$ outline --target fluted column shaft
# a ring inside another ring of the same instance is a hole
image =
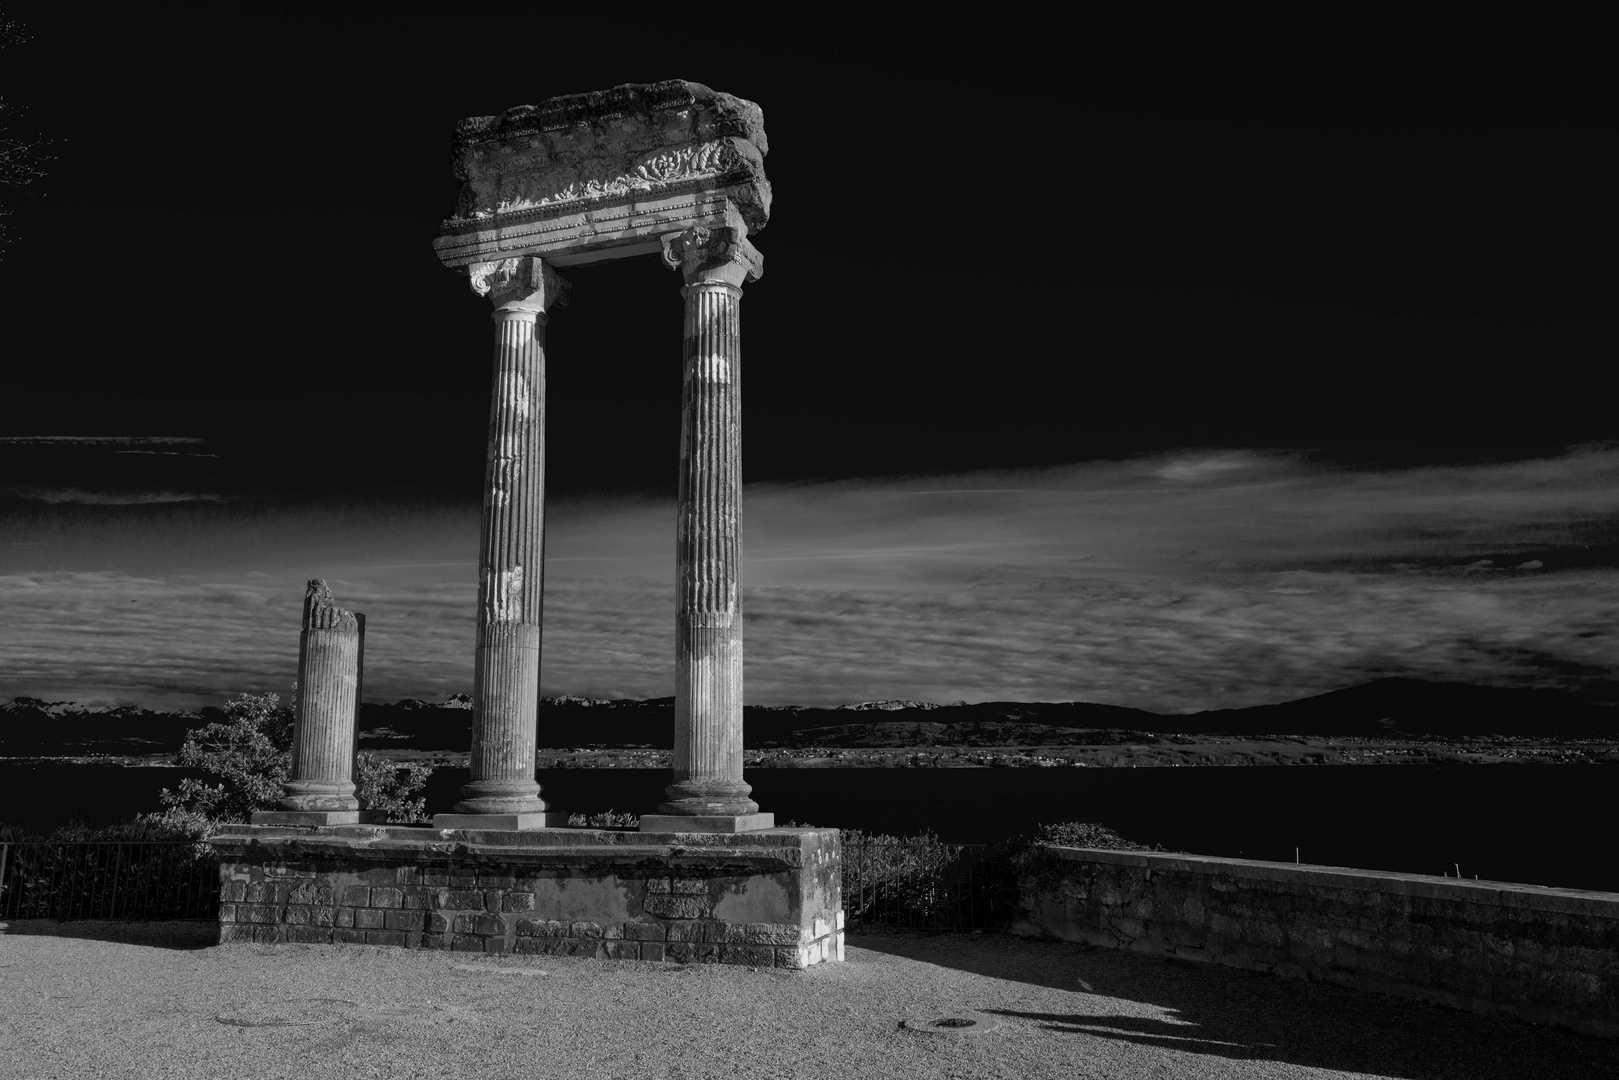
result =
[[[519,813],[545,810],[534,775],[539,692],[543,584],[545,360],[543,338],[546,314],[532,305],[508,304],[494,312],[497,334],[480,546],[478,618],[471,755],[471,779],[455,809],[460,813]]]
[[[349,811],[359,809],[352,781],[364,617],[337,607],[324,581],[314,579],[308,583],[300,643],[297,709],[291,774],[278,805],[285,811]]]
[[[740,305],[742,280],[757,275],[757,252],[726,230],[690,230],[666,249],[666,260],[685,271],[685,328],[676,550],[677,597],[675,730],[673,752],[673,782],[659,811],[667,815],[719,816],[755,814],[759,809],[743,779],[743,675],[741,454],[740,449]]]

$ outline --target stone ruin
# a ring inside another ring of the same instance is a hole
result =
[[[776,828],[743,779],[740,403],[740,303],[743,285],[761,277],[764,259],[748,238],[768,221],[772,190],[762,168],[767,145],[759,106],[694,82],[670,81],[561,97],[458,123],[453,153],[460,197],[434,246],[439,258],[495,307],[496,343],[480,547],[471,776],[453,813],[435,816],[431,829],[382,825],[355,801],[352,766],[365,617],[338,608],[323,582],[311,581],[305,607],[294,767],[281,806],[214,840],[221,854],[221,940],[358,942],[489,952],[520,952],[796,967],[843,958],[838,831]],[[681,275],[685,303],[676,552],[674,775],[656,814],[642,815],[639,831],[566,828],[566,815],[545,803],[535,778],[542,622],[546,323],[572,287],[558,269],[655,254]]]

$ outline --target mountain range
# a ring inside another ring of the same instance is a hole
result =
[[[997,702],[938,704],[897,699],[834,707],[750,706],[745,709],[745,744],[750,748],[825,746],[991,746],[1092,745],[1151,740],[1148,736],[1205,734],[1406,739],[1491,736],[1538,739],[1619,737],[1619,708],[1596,705],[1561,690],[1504,688],[1403,678],[1385,679],[1285,703],[1175,715],[1085,702]],[[156,755],[176,752],[190,729],[225,718],[221,710],[209,707],[195,713],[160,713],[131,706],[93,708],[21,697],[0,705],[0,757],[89,755]],[[541,700],[539,730],[541,747],[669,747],[673,732],[674,699],[617,700],[565,697]],[[358,745],[366,749],[467,752],[472,701],[463,693],[438,704],[415,699],[360,705]]]

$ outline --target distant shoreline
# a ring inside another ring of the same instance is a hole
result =
[[[1477,738],[1462,740],[1395,740],[1224,735],[1178,736],[1143,744],[1036,746],[894,746],[761,748],[745,751],[745,768],[1076,768],[1452,764],[1456,765],[1619,764],[1619,743],[1613,740]],[[542,749],[537,756],[537,768],[671,768],[671,751],[644,747],[592,746]],[[0,756],[0,765],[175,767],[173,753],[139,755],[108,754]],[[422,762],[445,768],[468,768],[468,754],[442,750],[388,749],[366,739],[365,752],[403,762]]]

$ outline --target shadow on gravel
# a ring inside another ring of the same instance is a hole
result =
[[[82,939],[181,950],[202,949],[217,946],[219,938],[218,922],[213,921],[163,921],[147,922],[102,920],[88,921],[60,921],[41,919],[0,921],[0,936],[47,936]]]
[[[1619,1042],[1316,982],[1304,982],[1260,973],[1114,951],[1072,943],[1016,937],[1002,931],[977,934],[851,934],[847,941],[855,947],[985,976],[1073,992],[1075,1010],[1049,1013],[985,1007],[982,1011],[1037,1023],[1047,1030],[1240,1060],[1269,1061],[1407,1080],[1483,1080],[1532,1076],[1610,1080],[1619,1075]],[[1149,1006],[1149,1010],[1122,1008],[1124,1001]]]

